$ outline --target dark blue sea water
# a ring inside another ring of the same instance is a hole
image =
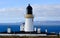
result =
[[[46,25],[42,25],[40,26],[36,26],[34,27],[41,28],[41,31],[44,32],[45,32],[45,29],[47,29],[48,33],[53,32],[59,33],[60,31],[60,24],[59,26],[57,25],[53,26],[55,25],[48,26]]]
[[[57,22],[52,22],[54,23],[50,22],[34,22],[34,27],[39,28],[41,28],[41,31],[44,32],[46,28],[48,31],[48,33],[52,32],[56,32],[56,33],[60,32],[60,21],[59,23]],[[16,32],[20,31],[20,25],[22,24],[18,23],[20,24],[16,23],[18,24],[4,24],[6,23],[2,24],[4,23],[0,24],[0,32],[6,32],[9,25],[10,27],[12,32]]]

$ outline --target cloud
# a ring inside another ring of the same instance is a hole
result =
[[[15,16],[19,16],[18,17],[20,16],[18,15],[23,16],[25,11],[23,8],[4,8],[0,9],[0,15],[5,16],[13,16],[11,17]]]
[[[37,5],[32,7],[34,7],[34,14],[36,14],[36,16],[45,17],[60,17],[60,5]]]
[[[24,18],[23,20],[24,16],[25,12],[24,14],[25,10],[22,8],[3,8],[1,9],[0,10],[0,22],[21,22],[21,19],[23,22]]]
[[[45,21],[47,20],[58,21],[56,20],[60,21],[60,5],[33,5],[34,9],[33,12],[34,10],[34,14],[36,18],[35,17],[35,21],[36,19],[42,21],[40,20],[44,21],[45,19]]]
[[[0,8],[0,12],[15,12],[24,11],[23,8],[2,8],[1,10]]]
[[[56,20],[60,21],[60,5],[32,5],[33,9],[33,13],[35,18],[34,17],[35,22],[36,20],[39,21],[39,20],[42,21],[51,20],[55,20],[56,22]],[[26,8],[22,7],[18,8],[4,8],[0,9],[0,22],[17,22],[25,20],[24,17],[24,16],[26,13]]]

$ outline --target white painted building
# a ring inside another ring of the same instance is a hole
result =
[[[41,33],[41,29],[39,27],[37,30],[37,33]]]
[[[21,24],[20,27],[20,31],[24,31],[24,24]]]
[[[33,19],[34,17],[32,13],[32,6],[31,8],[30,3],[27,8],[27,13],[25,17],[25,24],[24,31],[27,32],[33,32],[34,31],[33,28],[34,30],[33,26],[34,28],[33,23]]]
[[[7,29],[7,33],[11,33],[11,30],[10,25]]]

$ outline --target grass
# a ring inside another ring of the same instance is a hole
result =
[[[60,38],[60,36],[0,36],[0,38]]]

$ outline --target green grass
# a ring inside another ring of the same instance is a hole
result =
[[[60,36],[0,36],[0,38],[60,38]]]

